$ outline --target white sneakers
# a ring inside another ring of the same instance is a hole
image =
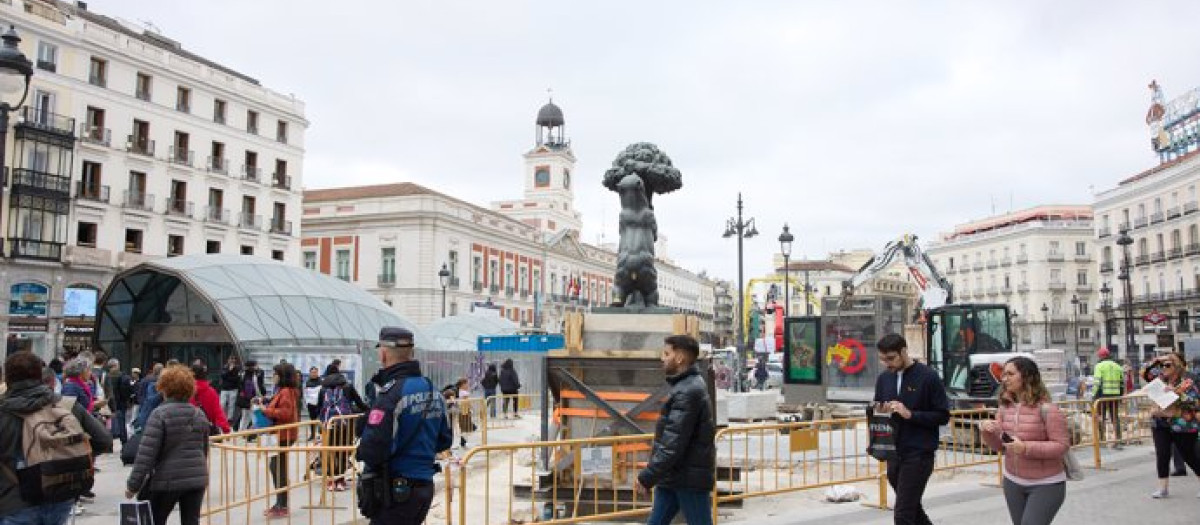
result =
[[[1151,493],[1150,497],[1154,499],[1163,499],[1169,497],[1169,492],[1166,488],[1161,488]]]

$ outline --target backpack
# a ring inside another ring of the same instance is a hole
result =
[[[73,500],[93,488],[94,474],[92,466],[92,450],[89,438],[80,422],[71,411],[76,402],[73,397],[63,397],[57,402],[32,413],[23,416],[22,447],[17,464],[17,474],[22,500],[38,504]]]
[[[322,408],[321,419],[322,422],[328,422],[331,418],[352,413],[350,402],[344,392],[343,387],[329,388],[326,392],[325,404]]]

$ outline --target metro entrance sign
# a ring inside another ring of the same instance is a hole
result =
[[[1155,310],[1143,317],[1143,321],[1152,325],[1158,326],[1164,323],[1169,320],[1168,316],[1159,312]]]

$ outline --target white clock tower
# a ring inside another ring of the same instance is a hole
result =
[[[565,121],[562,110],[551,101],[539,110],[535,123],[535,146],[525,154],[525,184],[524,199],[498,202],[492,206],[500,212],[552,234],[565,230],[574,230],[577,234],[582,228],[581,214],[574,209],[573,178],[576,159],[565,135]]]

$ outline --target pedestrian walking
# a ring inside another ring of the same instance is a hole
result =
[[[1125,374],[1122,366],[1111,359],[1111,353],[1108,348],[1102,347],[1097,352],[1097,356],[1100,361],[1094,368],[1092,399],[1099,401],[1098,405],[1100,416],[1098,438],[1102,444],[1106,441],[1105,436],[1105,422],[1111,420],[1113,425],[1116,439],[1111,448],[1122,449],[1121,403],[1117,401],[1105,401],[1105,399],[1120,398],[1125,392]]]
[[[157,382],[164,368],[163,364],[159,363],[154,363],[149,374],[144,378],[138,392],[139,402],[138,411],[134,423],[134,432],[140,433],[148,420],[150,415],[161,403],[162,399],[160,391],[157,388]]]
[[[496,405],[499,400],[495,399],[499,382],[499,375],[495,363],[490,363],[481,382],[481,386],[484,392],[485,403],[488,405],[489,417],[495,418],[497,414],[497,409]]]
[[[422,376],[419,362],[415,359],[414,337],[411,331],[400,327],[383,327],[377,347],[379,361],[383,367],[371,380],[377,387],[377,397],[369,412],[355,457],[366,465],[364,473],[359,479],[358,498],[360,511],[374,525],[416,525],[424,523],[434,496],[433,477],[438,470],[435,457],[451,448],[453,436],[442,397],[429,379]]]
[[[321,381],[318,395],[319,403],[319,419],[328,430],[330,441],[326,446],[349,447],[353,445],[355,434],[353,423],[339,416],[367,413],[368,408],[349,379],[340,371],[340,365],[330,365],[327,369],[327,375]],[[349,452],[337,451],[329,455],[329,463],[325,469],[325,475],[330,481],[329,490],[338,492],[346,490],[346,484],[343,475],[349,466]]]
[[[263,408],[263,412],[272,422],[272,426],[287,426],[298,422],[300,405],[299,376],[293,365],[286,363],[274,365],[273,383],[277,392],[271,399],[268,405]],[[288,505],[288,493],[286,489],[289,484],[288,454],[285,450],[267,460],[274,488],[283,490],[276,494],[275,504],[263,513],[268,519],[287,518],[290,513]],[[298,429],[293,426],[275,431],[279,447],[291,447],[298,438]]]
[[[766,354],[760,354],[763,356],[756,362],[754,376],[757,383],[757,387],[760,391],[764,391],[766,388],[769,375],[766,364]]]
[[[906,339],[895,333],[884,336],[877,344],[878,356],[885,369],[877,378],[874,391],[875,412],[890,413],[896,428],[895,433],[897,460],[887,462],[887,479],[896,494],[894,509],[894,522],[898,525],[927,525],[931,522],[922,505],[923,494],[933,470],[936,451],[939,445],[939,427],[949,422],[949,401],[940,378],[936,372],[925,364],[916,362],[909,356]]]
[[[509,417],[509,407],[511,403],[512,415],[513,418],[519,418],[518,411],[518,397],[521,386],[519,376],[514,366],[512,359],[506,359],[502,364],[499,379],[499,385],[504,398],[503,407],[503,413],[505,418]]]
[[[198,525],[204,494],[208,484],[208,450],[209,422],[203,412],[189,402],[195,393],[195,381],[192,370],[180,364],[164,369],[155,385],[164,401],[150,416],[143,431],[133,468],[126,481],[125,497],[149,502],[154,523],[164,524],[178,504],[181,525]]]
[[[309,369],[309,374],[303,387],[304,398],[308,414],[309,420],[314,422],[320,420],[320,395],[322,388],[322,378],[319,367],[314,366]],[[310,425],[308,440],[313,442],[320,434],[320,428],[316,425]]]
[[[84,407],[87,412],[94,415],[99,408],[92,380],[92,369],[90,365],[90,360],[84,357],[78,357],[68,362],[64,367],[64,374],[65,378],[61,393],[65,397],[74,397],[77,403]]]
[[[1147,383],[1159,379],[1180,397],[1167,408],[1155,407],[1151,412],[1153,422],[1151,428],[1156,458],[1156,468],[1160,487],[1151,494],[1151,498],[1160,499],[1169,497],[1169,483],[1168,470],[1171,460],[1172,448],[1177,448],[1184,461],[1200,479],[1200,462],[1196,455],[1197,434],[1200,429],[1200,423],[1197,419],[1197,412],[1200,408],[1200,387],[1195,376],[1186,371],[1185,361],[1181,355],[1171,352],[1149,361],[1143,371],[1143,378]]]
[[[220,406],[227,420],[232,428],[237,428],[239,424],[240,411],[237,405],[238,396],[241,384],[242,368],[240,358],[236,355],[231,355],[221,370],[219,381],[219,396]]]
[[[220,405],[219,395],[208,381],[208,366],[202,359],[195,359],[190,367],[195,381],[195,392],[190,402],[201,409],[210,424],[210,434],[214,435],[231,432],[231,427]]]
[[[253,415],[251,411],[252,400],[263,397],[266,391],[264,380],[265,374],[257,365],[257,361],[253,359],[247,359],[239,381],[239,391],[235,404],[239,411],[239,430],[245,430],[253,426]]]
[[[653,505],[648,521],[649,525],[668,525],[681,510],[688,525],[712,524],[711,493],[715,483],[715,425],[707,385],[696,363],[699,356],[699,345],[695,339],[686,335],[673,335],[664,340],[665,345],[660,358],[667,383],[672,387],[662,407],[656,426],[652,450],[646,467],[638,473],[635,489],[642,495],[654,491]]]
[[[30,444],[24,442],[25,421],[54,410],[69,411],[74,420],[73,424],[59,423],[73,429],[77,424],[93,455],[112,451],[113,440],[103,424],[90,415],[82,404],[74,403],[66,405],[61,397],[53,392],[53,373],[45,368],[41,359],[30,351],[18,351],[7,356],[4,363],[6,393],[0,400],[0,524],[66,524],[75,503],[75,499],[91,488],[90,458],[80,458],[76,469],[62,473],[62,480],[84,482],[73,491],[33,500],[22,496],[30,487],[20,487],[17,474],[21,467],[16,459],[24,456]],[[64,446],[60,444],[56,447],[61,452]]]
[[[133,395],[133,379],[121,370],[120,363],[117,359],[109,359],[106,365],[108,369],[106,380],[105,390],[109,392],[108,405],[111,412],[110,429],[113,438],[119,440],[123,447],[127,444],[129,437],[127,428],[129,424],[128,413]]]
[[[983,440],[992,449],[1003,453],[1004,461],[1003,491],[1013,525],[1050,525],[1065,499],[1067,475],[1064,468],[1064,458],[1070,447],[1070,438],[1065,415],[1053,403],[1035,362],[1027,357],[1016,357],[1006,362],[1003,369],[998,397],[999,406],[995,419],[983,422],[981,426]]]

